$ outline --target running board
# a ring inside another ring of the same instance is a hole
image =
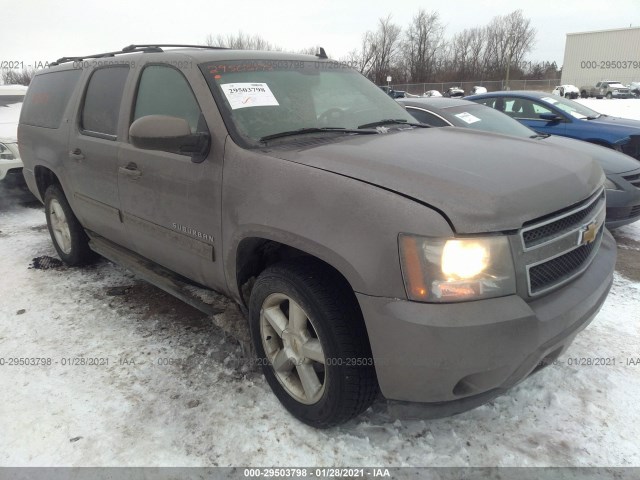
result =
[[[215,291],[198,286],[171,271],[132,252],[92,232],[86,231],[90,239],[89,246],[93,251],[132,272],[137,276],[181,300],[208,315],[213,316],[225,313],[231,304],[235,305],[233,301]]]

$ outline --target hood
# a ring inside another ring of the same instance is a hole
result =
[[[636,135],[640,134],[640,121],[631,119],[603,115],[598,118],[591,120],[586,120],[589,124],[600,125],[613,126],[620,127],[620,131],[626,132],[627,135],[635,134]]]
[[[640,162],[632,157],[607,147],[597,145],[584,141],[556,136],[539,139],[544,143],[572,149],[588,155],[595,159],[599,164],[606,174],[617,174],[631,171],[640,168]]]
[[[347,176],[391,190],[436,208],[446,215],[458,233],[492,232],[518,229],[525,222],[564,208],[585,199],[604,182],[602,170],[590,156],[542,142],[453,127],[395,131],[391,133],[374,135],[358,135],[331,142],[313,142],[307,137],[304,141],[288,143],[262,152],[269,155]]]

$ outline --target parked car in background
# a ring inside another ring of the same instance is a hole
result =
[[[630,90],[632,94],[634,94],[635,97],[640,97],[640,82],[631,82],[628,87]]]
[[[437,90],[429,90],[425,92],[424,91],[423,97],[442,97],[443,95]]]
[[[22,105],[27,90],[27,86],[15,85],[0,85],[0,180],[19,179],[22,175],[22,169],[23,165],[19,153],[17,143],[17,131],[19,118]]]
[[[610,230],[636,221],[640,218],[640,162],[624,154],[608,148],[569,138],[544,134],[539,134],[506,115],[484,105],[461,99],[442,99],[402,99],[398,100],[416,119],[433,127],[452,126],[468,128],[527,138],[536,138],[542,143],[568,148],[587,154],[597,160],[607,176],[606,188],[607,192],[606,225]]]
[[[614,149],[640,160],[640,121],[609,116],[597,112],[579,103],[574,101],[540,92],[530,91],[503,91],[467,97],[467,99],[496,109],[519,121],[539,133],[558,135],[586,141]]]
[[[565,98],[574,99],[579,98],[580,94],[578,87],[569,84],[565,85],[556,86],[552,92],[552,94],[560,96]]]
[[[595,86],[589,86],[589,85],[580,87],[580,93],[583,98],[595,97],[599,99],[605,97],[609,99],[616,98],[633,98],[630,89],[621,84],[619,81],[600,81],[602,82],[597,82]]]
[[[394,99],[399,98],[404,98],[406,94],[406,92],[401,90],[395,90],[389,87],[385,86],[380,86],[380,88],[392,98]]]
[[[605,227],[604,171],[589,155],[520,138],[461,129],[427,128],[353,68],[330,68],[335,62],[323,56],[219,49],[203,47],[172,50],[172,45],[136,45],[91,57],[107,59],[76,68],[81,57],[65,57],[34,75],[20,118],[19,135],[27,186],[42,201],[54,249],[67,265],[82,265],[98,252],[213,316],[221,309],[206,300],[226,295],[237,323],[248,320],[257,360],[274,394],[295,418],[322,429],[347,421],[367,409],[380,393],[389,399],[433,403],[433,408],[449,414],[482,405],[557,359],[600,310],[612,283],[616,257],[615,241]],[[271,68],[255,70],[256,61]],[[194,65],[179,71],[176,64]],[[112,61],[122,53],[127,61]]]
[[[487,93],[487,89],[485,87],[481,86],[475,86],[471,88],[470,95],[476,94]]]
[[[443,96],[451,98],[464,97],[465,93],[465,92],[462,88],[457,86],[452,86],[454,87],[449,87],[445,92]]]

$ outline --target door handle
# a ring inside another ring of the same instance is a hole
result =
[[[81,153],[83,152],[78,148],[75,149],[69,152],[69,156],[70,158],[79,162],[85,160],[85,156]]]
[[[118,169],[119,173],[124,175],[132,179],[132,180],[136,180],[140,177],[142,173],[134,162],[130,162],[124,167],[119,167]]]

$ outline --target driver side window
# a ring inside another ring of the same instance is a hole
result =
[[[504,113],[505,113],[513,118],[524,119],[539,120],[541,114],[552,114],[553,112],[549,109],[541,104],[527,99],[519,98],[505,100],[505,104]]]
[[[193,93],[187,81],[179,71],[171,67],[153,65],[145,68],[142,73],[138,88],[133,121],[141,117],[149,115],[165,115],[186,119],[193,134],[203,129],[200,123],[204,121],[201,117],[201,111]]]

